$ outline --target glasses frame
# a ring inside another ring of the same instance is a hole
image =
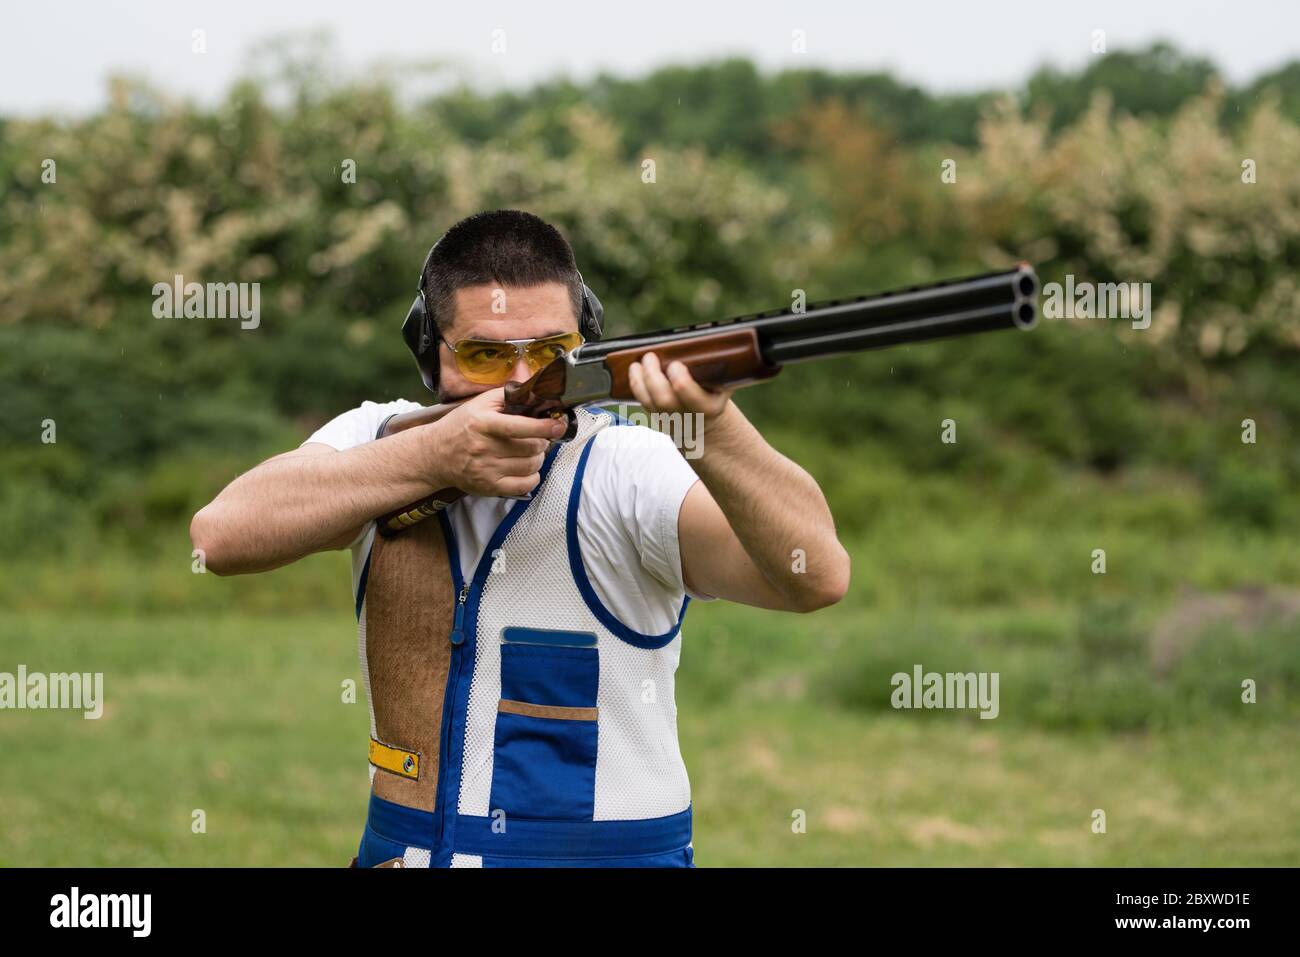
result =
[[[458,348],[465,343],[488,343],[501,346],[510,345],[514,350],[514,356],[511,362],[505,367],[506,373],[499,384],[509,381],[510,373],[521,359],[527,359],[527,347],[537,342],[543,342],[563,336],[577,336],[578,343],[551,360],[563,358],[585,344],[585,337],[578,331],[558,333],[540,337],[498,340],[475,337],[465,337],[458,340],[454,345],[446,340],[441,331],[438,331],[438,338],[452,353],[456,358],[458,371],[470,381],[474,381],[460,365]],[[476,384],[493,384],[478,381]],[[540,366],[534,372],[545,366]]]

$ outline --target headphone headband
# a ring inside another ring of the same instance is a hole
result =
[[[433,318],[428,308],[423,289],[423,281],[444,234],[430,249],[423,263],[417,283],[417,294],[402,325],[402,337],[415,359],[425,385],[431,391],[438,393],[440,368],[439,363],[438,338],[435,334]],[[581,288],[581,304],[579,322],[579,330],[587,342],[599,341],[603,333],[603,307],[596,295],[585,283],[575,265]]]

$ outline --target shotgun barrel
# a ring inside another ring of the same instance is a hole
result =
[[[800,311],[775,310],[717,321],[608,339],[582,345],[574,356],[576,363],[601,359],[613,352],[688,339],[743,326],[755,329],[765,361],[776,366],[839,354],[889,347],[939,338],[1014,328],[1029,329],[1036,323],[1038,280],[1031,266],[1022,263],[1009,270],[882,293],[813,304]]]

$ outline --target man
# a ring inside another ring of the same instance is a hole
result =
[[[193,518],[191,537],[217,575],[265,571],[325,549],[352,548],[362,670],[371,709],[371,804],[357,862],[361,866],[692,866],[690,793],[677,741],[674,679],[681,643],[680,623],[690,600],[723,598],[773,610],[807,612],[837,602],[848,588],[849,564],[821,490],[807,473],[768,445],[724,392],[703,389],[678,362],[663,369],[653,354],[631,369],[632,388],[646,410],[698,416],[704,451],[690,466],[667,436],[600,411],[579,410],[577,437],[559,444],[563,424],[503,413],[504,384],[523,381],[552,358],[599,334],[599,307],[578,274],[572,250],[556,229],[531,214],[510,210],[475,214],[452,227],[430,252],[407,331],[428,383],[444,402],[462,403],[441,419],[377,439],[388,417],[420,407],[413,402],[365,403],[327,423],[296,450],[274,457],[236,479]],[[437,516],[391,538],[377,537],[375,519],[447,487],[469,493]]]

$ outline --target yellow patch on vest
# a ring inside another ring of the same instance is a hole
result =
[[[384,744],[371,737],[369,749],[369,762],[377,768],[411,779],[418,779],[420,758],[419,754]]]

